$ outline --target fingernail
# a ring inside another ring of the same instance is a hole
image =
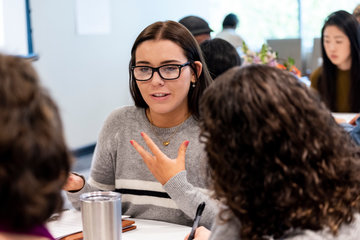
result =
[[[130,140],[130,142],[133,146],[134,143],[133,140]]]
[[[189,145],[189,141],[185,141],[185,143],[184,143],[186,147]]]
[[[141,132],[141,136],[144,136],[144,134],[145,133]]]

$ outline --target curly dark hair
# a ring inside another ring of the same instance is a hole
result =
[[[0,197],[0,224],[15,231],[23,231],[42,224],[56,211],[61,210],[63,201],[61,191],[70,170],[72,158],[64,140],[61,122],[57,106],[45,90],[40,85],[37,74],[28,60],[12,56],[0,55]]]
[[[359,159],[360,151],[347,134],[335,121],[325,105],[314,92],[298,81],[296,77],[283,70],[263,65],[252,65],[242,68],[238,67],[231,69],[218,78],[205,92],[200,104],[201,116],[201,138],[205,143],[209,166],[209,173],[214,187],[215,197],[221,200],[230,209],[221,211],[220,217],[225,221],[229,210],[241,221],[240,236],[244,239],[261,239],[265,236],[281,237],[288,230],[293,228],[319,230],[327,226],[335,235],[342,223],[350,223],[353,219],[353,214],[360,211],[360,164]]]

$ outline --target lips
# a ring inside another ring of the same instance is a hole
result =
[[[170,94],[164,93],[156,93],[151,95],[154,97],[164,97]]]
[[[163,100],[167,99],[170,95],[170,93],[154,93],[150,95],[152,99],[159,100]]]

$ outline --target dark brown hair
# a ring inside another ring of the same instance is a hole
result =
[[[169,40],[175,43],[183,49],[184,54],[191,63],[191,67],[194,72],[197,79],[195,88],[190,87],[188,94],[188,106],[190,112],[196,120],[199,116],[199,100],[204,91],[210,84],[212,80],[203,57],[199,46],[197,42],[190,32],[182,24],[172,21],[166,21],[164,22],[156,22],[150,25],[143,30],[134,42],[131,52],[131,58],[129,66],[129,84],[132,97],[137,107],[148,108],[147,104],[144,100],[136,83],[136,80],[132,77],[131,67],[135,65],[136,61],[135,56],[137,48],[142,42],[149,40],[158,40],[162,39]],[[202,64],[202,71],[199,77],[194,62],[199,60]]]
[[[61,189],[67,178],[71,163],[71,157],[63,137],[62,126],[57,106],[48,94],[39,84],[38,76],[28,60],[10,56],[0,55],[0,197],[0,223],[16,231],[26,230],[42,224],[56,211],[61,210],[62,202]]]
[[[334,120],[330,112],[314,93],[288,72],[272,67],[261,65],[252,65],[242,68],[236,67],[221,75],[205,92],[200,105],[201,117],[202,138],[206,145],[210,175],[212,179],[216,197],[220,199],[241,222],[241,239],[261,239],[265,236],[281,237],[288,229],[304,229],[319,230],[327,226],[335,235],[341,224],[352,222],[354,213],[359,212],[360,205],[360,164],[359,160],[360,152],[348,135]],[[226,222],[226,210],[219,214]]]
[[[206,40],[200,44],[200,48],[201,48],[209,71],[212,78],[214,79],[227,70],[235,66],[241,66],[241,59],[235,47],[225,40],[219,38],[215,38],[210,40]]]
[[[336,96],[336,90],[338,87],[336,86],[337,66],[332,63],[326,53],[324,45],[324,32],[327,26],[336,26],[347,36],[350,42],[351,59],[350,78],[350,93],[347,97],[350,104],[350,110],[353,112],[360,112],[360,98],[359,96],[360,88],[360,33],[359,24],[354,16],[347,12],[342,10],[333,13],[328,16],[322,29],[321,34],[321,47],[323,62],[322,71],[318,83],[318,90],[323,100],[332,111],[338,111],[336,104],[337,101]]]

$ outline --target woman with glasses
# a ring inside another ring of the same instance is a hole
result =
[[[78,207],[79,194],[97,189],[117,191],[122,193],[123,214],[138,218],[153,219],[187,225],[191,225],[199,203],[205,201],[206,205],[201,224],[210,227],[215,215],[215,206],[209,199],[206,193],[207,186],[205,178],[205,154],[203,144],[199,142],[199,99],[203,92],[212,81],[204,61],[198,44],[189,31],[182,25],[173,21],[153,23],[143,30],[137,38],[132,48],[129,69],[130,76],[129,81],[130,89],[135,105],[121,108],[114,111],[107,119],[101,132],[97,143],[89,180],[86,182],[79,176],[72,174],[65,189],[71,191],[68,195],[74,206]],[[153,152],[147,152],[137,144],[145,145],[142,135],[154,144],[149,148],[157,153],[161,152],[165,158],[158,159],[153,156]],[[135,143],[136,149],[130,145]]]

